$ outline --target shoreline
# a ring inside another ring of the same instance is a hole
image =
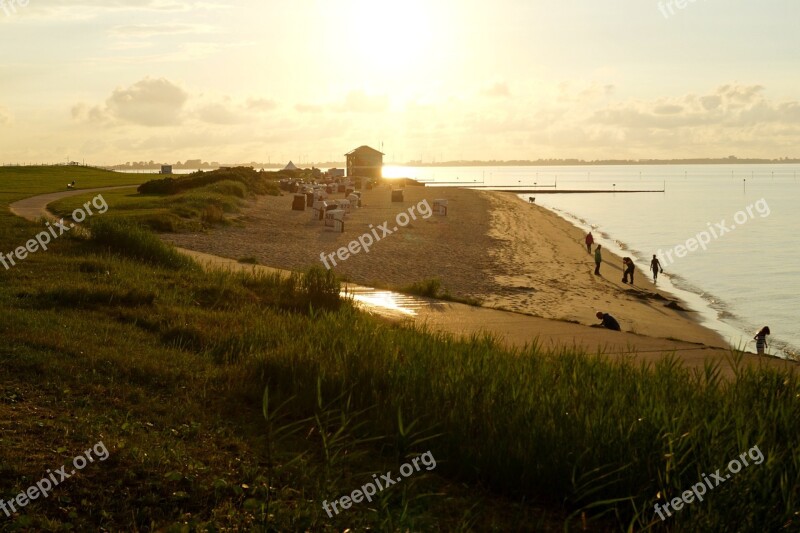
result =
[[[634,285],[622,284],[622,256],[604,248],[600,277],[594,276],[594,255],[587,253],[584,242],[585,231],[552,211],[536,204],[529,204],[513,193],[495,192],[481,192],[492,198],[494,203],[492,211],[496,220],[492,232],[497,239],[509,234],[514,236],[507,246],[498,250],[498,262],[502,267],[500,285],[528,288],[539,293],[535,296],[522,297],[524,306],[519,304],[520,297],[494,297],[492,306],[520,312],[530,312],[530,307],[539,306],[538,316],[588,324],[596,323],[595,311],[608,312],[617,318],[624,330],[656,338],[677,339],[711,346],[729,348],[729,344],[716,332],[702,325],[693,309],[678,310],[665,307],[669,302],[677,299],[673,295],[654,285],[645,272],[637,268]]]
[[[390,202],[390,187],[364,191],[364,207],[347,216],[346,233],[335,233],[312,221],[309,211],[290,211],[291,196],[259,197],[247,204],[236,224],[204,233],[163,235],[164,240],[185,248],[236,259],[255,256],[259,263],[290,270],[301,270],[320,262],[320,254],[332,252],[397,214],[426,199],[432,207],[434,198],[448,199],[448,215],[416,220],[375,244],[367,254],[354,255],[335,267],[336,274],[357,284],[402,287],[437,276],[452,294],[482,300],[483,306],[589,326],[596,323],[595,310],[609,312],[620,321],[625,331],[656,338],[692,342],[726,349],[730,346],[715,332],[699,324],[692,311],[678,311],[664,307],[672,295],[649,296],[661,293],[637,270],[635,287],[619,283],[621,259],[615,254],[604,253],[603,279],[595,279],[593,258],[586,253],[582,230],[545,208],[527,204],[514,194],[445,187],[406,187],[404,203]]]
[[[625,359],[649,365],[673,354],[686,368],[701,370],[709,364],[718,365],[726,379],[736,376],[732,357],[736,352],[728,348],[667,337],[642,335],[633,329],[619,332],[593,327],[576,320],[543,317],[487,307],[478,307],[424,298],[421,306],[415,306],[416,315],[410,320],[419,326],[459,337],[489,334],[511,349],[524,349],[533,344],[552,352],[575,349],[587,355],[593,354]],[[434,220],[432,228],[440,233],[461,236],[461,252],[482,250],[475,242],[492,245],[483,249],[483,256],[503,249],[490,236],[490,215],[497,215],[488,207],[492,199],[473,191],[452,190],[451,197],[461,201],[462,213],[454,212],[449,220]],[[255,269],[273,272],[273,268],[242,263],[220,255],[213,256],[199,251],[182,250],[208,267],[241,270]],[[441,246],[431,236],[431,231],[419,223],[416,228],[409,224],[411,247],[406,249],[415,252],[415,256],[403,257],[403,265],[415,263],[409,259],[431,259],[436,255],[425,255],[419,251],[427,245]],[[28,208],[20,215],[32,220],[49,214],[46,207],[54,195],[61,197],[70,196],[69,192],[42,194],[13,204],[12,210],[23,202]],[[234,228],[226,228],[203,234],[208,239],[207,246],[222,247],[232,241],[219,238],[228,229],[237,229],[249,237],[247,243],[253,245],[253,235],[262,237],[258,244],[265,244],[264,237],[273,235],[242,224]],[[249,201],[250,210],[258,211],[259,203],[271,204],[266,216],[282,221],[287,207],[285,197],[267,197]],[[793,361],[744,354],[747,366],[798,369]],[[300,212],[294,212],[295,230],[304,230],[321,238],[318,223],[305,219]],[[506,215],[515,211],[527,220],[532,210],[525,202],[510,202],[501,194],[498,199],[513,209],[499,210]],[[298,238],[290,243],[272,240],[279,250],[285,252],[288,244],[300,245],[300,250],[308,249],[307,243]],[[558,220],[555,229],[563,230],[565,226],[582,234],[580,230],[546,210],[538,211]],[[370,217],[380,212],[381,201],[363,212]],[[488,229],[484,231],[463,222],[470,219],[479,221]],[[378,191],[377,198],[388,205],[388,195]],[[350,238],[345,235],[327,233],[328,238]],[[694,324],[689,328],[709,334],[707,330]],[[492,282],[484,275],[478,279],[487,284]],[[687,318],[679,318],[680,325],[685,328]],[[393,262],[398,263],[397,256],[390,254]],[[438,254],[450,261],[450,254]],[[463,267],[464,261],[456,261],[456,266]],[[397,240],[395,246],[402,246],[403,240]],[[576,248],[586,250],[581,243]],[[422,188],[411,188],[417,192]]]
[[[722,337],[729,347],[750,353],[754,353],[754,342],[750,339],[750,335],[744,327],[725,321],[720,315],[725,312],[723,307],[715,307],[707,297],[708,293],[698,286],[686,280],[678,274],[670,273],[659,277],[659,289],[674,298],[681,301],[697,314],[695,320],[702,326],[712,330]],[[590,230],[594,233],[596,241],[602,239],[604,248],[611,250],[618,255],[622,254],[629,255],[641,264],[646,264],[649,259],[638,257],[628,244],[603,231],[593,227],[590,223],[574,213],[559,208],[542,206],[561,218],[568,223],[579,228],[585,232]],[[787,345],[782,349],[776,347],[777,353],[766,355],[777,359],[789,361],[798,361],[792,354],[791,345]],[[652,274],[647,270],[645,275],[651,278]]]

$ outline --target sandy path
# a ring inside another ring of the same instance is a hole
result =
[[[40,195],[28,198],[12,203],[9,207],[10,211],[16,215],[33,221],[40,217],[50,217],[54,216],[47,210],[47,205],[54,202],[67,197],[126,188],[134,188],[138,185],[128,185],[126,186],[119,186],[84,189],[76,189]]]

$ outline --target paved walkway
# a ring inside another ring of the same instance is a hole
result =
[[[48,211],[47,207],[49,204],[67,197],[126,188],[136,188],[138,185],[119,186],[84,189],[76,189],[45,194],[24,199],[13,203],[9,206],[12,213],[23,218],[33,221],[41,217],[52,218],[53,214]]]
[[[708,361],[719,362],[724,376],[733,377],[729,361],[731,351],[727,349],[584,326],[579,324],[528,316],[522,314],[404,295],[393,292],[346,284],[345,291],[353,297],[357,304],[367,311],[389,319],[425,326],[432,331],[445,332],[460,336],[488,333],[495,335],[511,347],[523,347],[535,342],[542,347],[555,350],[576,348],[590,354],[603,353],[613,357],[626,358],[642,362],[654,362],[670,353],[674,353],[690,368],[701,370]],[[10,207],[13,213],[30,220],[35,220],[42,216],[53,216],[47,210],[47,204],[69,196],[122,188],[105,188],[64,191],[37,196],[13,203]],[[232,271],[278,272],[288,275],[287,271],[260,265],[242,264],[235,260],[186,249],[178,248],[180,252],[193,258],[206,269],[222,269]],[[748,354],[745,359],[748,364],[797,369],[798,363]]]

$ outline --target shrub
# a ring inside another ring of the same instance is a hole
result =
[[[332,309],[337,309],[341,303],[340,296],[341,286],[332,271],[318,266],[314,266],[305,273],[300,280],[300,291],[307,299],[309,305],[315,308]]]
[[[223,195],[235,196],[239,198],[245,198],[248,192],[247,186],[241,182],[233,180],[223,180],[203,188],[202,190]]]
[[[210,172],[197,172],[181,178],[165,178],[152,180],[141,185],[137,189],[140,194],[165,194],[172,195],[189,190],[227,182],[218,190],[212,191],[222,194],[229,194],[237,196],[243,190],[239,188],[233,189],[229,182],[239,182],[247,191],[257,194],[279,195],[279,189],[276,183],[270,181],[268,173],[258,172],[248,167],[230,168],[220,169]]]
[[[437,298],[441,289],[441,281],[437,278],[433,278],[413,283],[401,290],[404,292],[424,297]]]
[[[216,205],[207,205],[203,210],[201,216],[202,221],[209,224],[219,223],[223,223],[227,222],[223,209]]]
[[[91,238],[95,242],[123,255],[143,260],[154,265],[175,269],[194,269],[198,268],[193,260],[179,253],[175,248],[164,243],[155,235],[146,229],[127,221],[111,218],[97,219],[92,226]]]

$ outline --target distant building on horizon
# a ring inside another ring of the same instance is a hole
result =
[[[378,179],[382,178],[383,157],[385,154],[368,146],[364,145],[346,154],[346,171],[347,177],[365,177]]]
[[[327,176],[331,178],[341,178],[345,177],[345,171],[346,170],[333,167],[333,168],[328,169],[326,173]]]
[[[289,161],[289,162],[284,168],[284,170],[299,170],[297,166],[291,161]]]
[[[173,166],[171,165],[161,165],[161,169],[160,174],[172,174],[173,172]]]

